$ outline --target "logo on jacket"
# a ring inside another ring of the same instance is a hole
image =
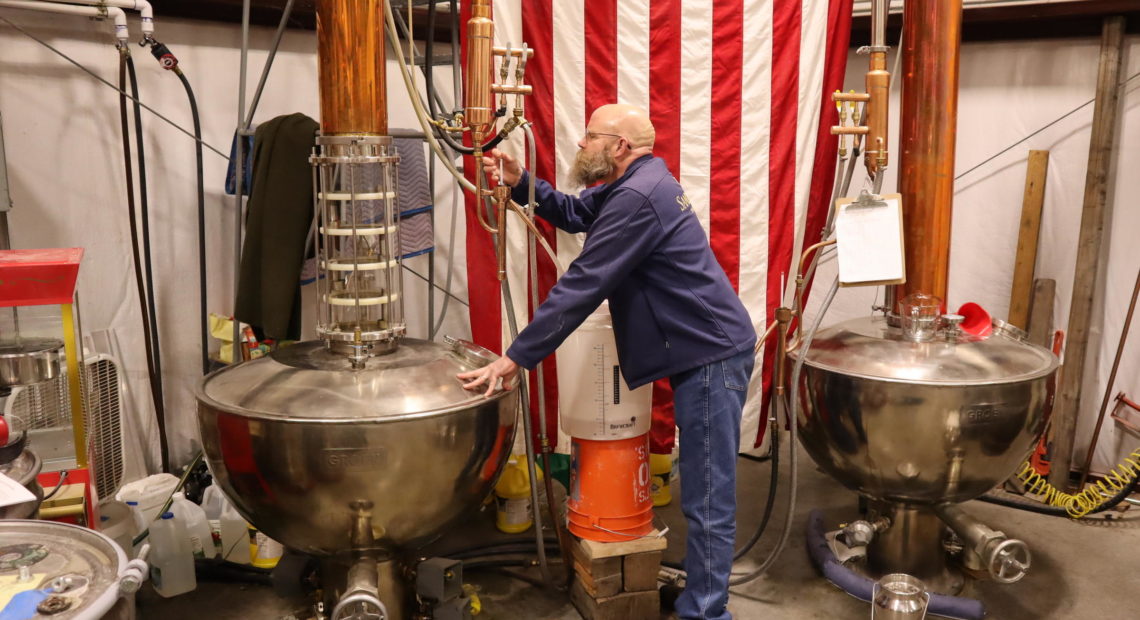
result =
[[[681,212],[686,212],[692,210],[692,204],[689,198],[683,193],[676,197],[676,201],[680,206]]]

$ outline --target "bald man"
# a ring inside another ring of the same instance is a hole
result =
[[[614,104],[596,109],[579,144],[572,177],[585,188],[578,196],[561,193],[544,180],[535,179],[537,215],[571,233],[587,232],[583,251],[558,281],[504,356],[486,367],[459,375],[469,389],[485,387],[489,396],[500,378],[511,382],[519,367],[531,369],[553,352],[606,298],[609,302],[621,371],[631,390],[661,378],[669,378],[673,388],[677,425],[679,429],[682,508],[688,524],[685,589],[675,604],[680,619],[730,620],[726,606],[735,532],[735,469],[741,413],[752,367],[756,337],[751,320],[713,254],[688,197],[661,159],[652,156],[655,132],[646,111],[634,106]],[[512,200],[527,204],[529,175],[515,160],[495,150],[484,161],[484,169],[493,178],[512,187]]]

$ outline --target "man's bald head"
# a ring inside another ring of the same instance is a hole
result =
[[[590,129],[597,132],[612,133],[626,138],[633,149],[652,148],[655,141],[655,130],[647,112],[643,109],[637,106],[619,103],[600,106],[594,112],[589,123]]]

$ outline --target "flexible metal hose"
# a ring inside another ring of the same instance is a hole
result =
[[[789,481],[790,489],[784,527],[777,545],[758,568],[746,574],[730,579],[729,586],[736,586],[752,581],[761,576],[769,570],[785,547],[791,533],[796,506],[798,469],[797,448],[798,428],[799,378],[811,344],[818,329],[837,292],[839,283],[837,275],[820,309],[802,343],[790,379],[790,385],[793,392],[788,413],[790,438],[789,445]]]
[[[543,542],[542,519],[538,494],[536,464],[529,397],[529,387],[525,379],[520,378],[518,388],[523,420],[524,444],[527,455],[527,466],[530,483],[531,503],[533,509],[534,527],[536,540],[535,544],[540,570],[545,582],[554,586],[546,556]],[[501,281],[501,290],[509,332],[512,341],[517,338],[519,331],[508,277]],[[489,198],[477,196],[478,203],[477,208],[485,208],[490,216],[494,208]],[[503,234],[493,234],[492,239],[494,244],[507,243]],[[481,177],[485,173],[479,164],[475,173]]]
[[[538,413],[543,464],[543,468],[545,472],[544,481],[547,497],[547,506],[552,525],[555,529],[564,565],[571,565],[570,537],[560,521],[555,499],[550,453],[552,449],[548,432],[546,414],[544,368],[541,361],[536,368],[536,374]],[[526,213],[530,226],[528,237],[528,252],[531,307],[536,310],[539,305],[538,292],[539,288],[537,260],[537,243],[541,238],[534,226],[535,192],[535,178],[532,173],[528,178],[528,203]],[[533,168],[537,158],[535,141],[531,125],[528,121],[522,125],[528,149],[528,162]],[[567,579],[571,579],[573,572],[567,571]]]

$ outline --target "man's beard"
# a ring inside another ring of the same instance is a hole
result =
[[[605,150],[594,152],[589,152],[585,150],[579,150],[576,156],[574,166],[571,172],[573,178],[581,187],[588,187],[612,175],[618,166],[611,152]]]

